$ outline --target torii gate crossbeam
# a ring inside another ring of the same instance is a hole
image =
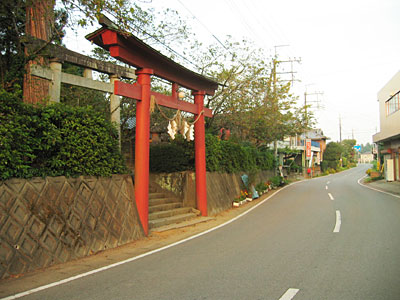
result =
[[[203,216],[207,215],[206,163],[205,156],[205,123],[204,118],[213,116],[211,110],[204,107],[204,98],[206,94],[213,95],[218,86],[216,82],[189,70],[174,62],[132,35],[108,27],[104,27],[90,34],[86,38],[109,51],[112,56],[137,68],[137,81],[134,85],[116,81],[114,94],[138,100],[136,114],[135,168],[135,197],[139,215],[145,234],[148,235],[148,206],[149,184],[149,156],[150,122],[150,97],[155,96],[157,103],[160,105],[192,113],[198,119],[194,126],[195,138],[196,199],[197,207]],[[168,96],[151,91],[151,78],[152,74],[172,82],[172,95]],[[177,84],[191,89],[195,104],[178,100],[177,93]]]

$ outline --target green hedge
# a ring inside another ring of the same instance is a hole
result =
[[[118,146],[118,136],[117,132],[110,122],[89,107],[73,107],[61,104],[57,104],[46,106],[33,106],[22,103],[20,95],[10,94],[4,91],[0,91],[0,179],[4,180],[10,178],[28,178],[36,176],[77,176],[81,175],[106,176],[113,174],[126,172],[126,168]]]
[[[208,171],[217,172],[236,173],[234,172],[257,170],[268,170],[273,169],[274,161],[272,152],[258,150],[255,146],[249,145],[243,145],[229,141],[220,140],[216,135],[206,134],[206,165]]]
[[[263,170],[268,170],[273,169],[274,164],[274,160],[272,152],[266,150],[262,151],[251,145],[243,145],[230,141],[225,141],[221,140],[216,136],[210,134],[206,134],[206,165],[207,171],[214,172],[233,173],[242,171]],[[170,143],[151,146],[150,151],[150,172],[170,172],[194,170],[194,142],[188,143],[178,136],[175,140]]]
[[[164,143],[156,145],[150,147],[150,172],[159,173],[159,172],[166,173],[175,172],[194,169],[194,152],[192,156],[186,152],[185,148],[175,143]]]

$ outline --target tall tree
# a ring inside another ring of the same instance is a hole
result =
[[[52,29],[54,26],[54,0],[31,0],[26,2],[26,15],[25,32],[27,37],[32,37],[40,39],[47,42],[50,42]],[[42,57],[38,56],[35,60],[29,60],[26,66],[26,72],[24,77],[23,98],[25,102],[32,103],[38,103],[47,97],[49,92],[49,82],[45,79],[35,77],[31,75],[30,69],[33,64],[38,64],[44,66],[48,65],[48,62]],[[33,55],[27,47],[25,50],[27,56]]]

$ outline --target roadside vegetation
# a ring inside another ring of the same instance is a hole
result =
[[[66,27],[70,27],[78,32],[79,28],[96,24],[103,13],[113,20],[121,29],[134,34],[150,45],[176,61],[201,74],[213,78],[221,84],[215,95],[206,98],[205,106],[213,110],[213,117],[206,119],[207,136],[206,141],[208,171],[231,172],[275,169],[277,149],[268,148],[277,141],[303,132],[313,125],[312,114],[306,112],[308,108],[298,103],[298,97],[291,92],[291,84],[279,78],[277,70],[281,62],[278,56],[269,56],[246,40],[237,41],[227,37],[212,44],[204,44],[198,40],[188,24],[173,10],[158,11],[135,1],[86,1],[62,0],[55,7],[53,1],[30,1],[18,0],[14,2],[2,1],[0,8],[0,45],[2,53],[0,60],[0,102],[4,99],[18,103],[13,110],[3,103],[0,130],[4,133],[0,144],[1,178],[64,175],[68,176],[87,175],[106,176],[118,172],[126,172],[117,145],[117,136],[109,120],[109,95],[62,84],[61,104],[44,106],[23,104],[22,88],[28,61],[44,62],[39,59],[46,47],[26,51],[31,28],[32,16],[26,16],[27,11],[46,12],[41,25],[46,29],[48,42],[62,45]],[[170,172],[194,169],[193,143],[177,139],[168,139],[161,144],[151,147],[151,172]],[[132,129],[129,123],[135,115],[136,101],[123,97],[121,104],[121,138],[123,145],[132,140]],[[170,117],[176,112],[165,108],[162,114],[158,109],[151,114],[152,125],[161,125],[166,129],[164,115]],[[169,95],[171,87],[164,82],[154,78],[151,86],[155,90]],[[96,48],[91,55],[95,58],[118,63],[102,49]],[[84,69],[65,64],[62,71],[82,76]],[[218,137],[221,127],[230,131],[230,139]],[[189,120],[193,121],[193,116],[184,116]],[[184,100],[193,101],[188,95]],[[43,105],[49,101],[43,97]],[[132,146],[125,151],[132,151]],[[178,47],[180,51],[171,50]]]
[[[343,140],[341,143],[337,142],[331,142],[327,145],[321,165],[322,170],[325,175],[331,174],[351,168],[356,166],[357,160],[355,151],[353,147],[356,145],[356,140],[349,139],[347,140]]]
[[[381,171],[380,165],[378,161],[374,160],[372,163],[372,168],[368,169],[365,173],[369,176],[363,181],[367,183],[379,180],[384,179],[384,177]]]
[[[103,115],[88,107],[74,107],[63,104],[57,104],[46,106],[33,106],[22,102],[20,97],[1,90],[0,95],[0,180],[12,178],[30,178],[36,176],[77,176],[81,175],[108,176],[114,174],[127,172],[122,156],[119,150],[118,133],[109,121],[105,119]]]

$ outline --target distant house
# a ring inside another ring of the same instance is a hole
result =
[[[378,93],[379,108],[380,116],[380,131],[373,136],[373,142],[379,144],[380,153],[383,157],[385,177],[386,181],[400,181],[400,159],[399,155],[400,151],[400,70]]]
[[[286,148],[294,150],[300,150],[301,154],[294,157],[295,162],[299,165],[303,165],[305,160],[305,140],[311,140],[311,144],[312,162],[311,166],[319,166],[323,159],[323,155],[326,148],[326,142],[329,138],[324,135],[321,129],[312,129],[303,134],[286,138],[282,141],[278,141],[278,148]],[[272,143],[270,146],[273,147]]]
[[[374,154],[372,153],[361,153],[359,157],[359,163],[371,163],[374,159]]]

